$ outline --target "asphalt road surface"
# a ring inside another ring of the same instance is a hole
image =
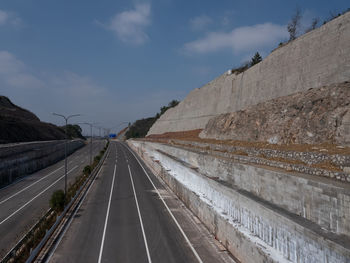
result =
[[[126,145],[120,142],[112,142],[106,159],[90,190],[68,229],[54,251],[49,257],[48,262],[82,262],[86,263],[91,262],[170,262],[234,262],[230,256],[223,248],[208,232],[204,227],[162,182],[151,173],[141,161],[137,159]]]
[[[60,189],[64,189],[64,160],[30,175],[21,180],[14,183],[4,188],[0,189],[0,259],[15,245],[49,208],[49,199],[54,191]],[[90,161],[90,143],[68,156],[68,184],[74,182],[75,178],[81,174],[84,166],[88,165]],[[101,151],[105,145],[105,140],[97,140],[93,142],[93,157]]]

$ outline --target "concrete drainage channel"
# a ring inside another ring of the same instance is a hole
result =
[[[25,249],[26,244],[30,238],[34,236],[40,225],[46,222],[49,222],[54,210],[50,208],[47,212],[27,233],[8,253],[0,262],[3,263],[17,262],[18,258],[23,262],[29,263],[34,262],[46,262],[50,257],[52,252],[55,250],[56,246],[69,226],[90,188],[96,177],[99,173],[104,162],[109,153],[109,143],[104,153],[97,166],[96,166],[64,210],[57,218],[54,224],[47,230],[45,235],[36,247],[30,251],[29,257],[25,260],[19,256]]]

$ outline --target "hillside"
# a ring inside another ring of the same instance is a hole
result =
[[[145,137],[154,123],[164,114],[169,110],[170,110],[174,107],[176,107],[179,103],[180,102],[176,100],[172,100],[166,106],[162,106],[159,113],[157,113],[154,117],[144,118],[145,119],[136,120],[128,129],[125,133],[125,135],[126,139],[133,138],[141,138]]]
[[[0,96],[0,143],[11,143],[18,142],[35,141],[52,140],[65,139],[65,134],[61,129],[54,125],[49,123],[41,122],[39,118],[34,114],[27,110],[19,107],[11,102],[10,99],[4,96]]]

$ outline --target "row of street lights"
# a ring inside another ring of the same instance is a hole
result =
[[[80,116],[80,114],[76,114],[67,116],[61,115],[62,114],[53,113],[53,115],[59,116],[65,119],[65,133],[66,137],[65,144],[65,190],[64,195],[65,193],[65,198],[66,200],[67,188],[67,143],[68,139],[67,128],[68,121],[70,118]]]
[[[58,116],[64,118],[65,122],[65,138],[66,136],[65,145],[65,190],[64,194],[66,199],[67,191],[67,149],[68,133],[67,128],[68,130],[68,120],[71,118],[81,116],[81,114],[75,114],[66,116],[61,114],[53,113],[52,112],[53,115]],[[98,123],[94,123],[84,122],[82,123],[76,123],[78,124],[82,124],[89,125],[90,127],[90,167],[92,164],[92,136],[93,138],[92,129],[94,127],[99,128],[100,134],[100,138],[101,136],[101,129],[104,129],[106,133],[109,130],[102,127],[100,127],[94,126]]]

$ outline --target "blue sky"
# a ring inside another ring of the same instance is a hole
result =
[[[80,113],[84,115],[75,120],[96,122],[105,127],[112,127],[124,121],[131,122],[139,118],[152,116],[172,99],[182,99],[193,89],[201,86],[231,68],[239,66],[258,50],[265,58],[280,42],[288,39],[286,26],[296,8],[300,7],[303,13],[302,28],[306,28],[314,17],[318,17],[321,23],[332,14],[341,12],[350,7],[348,0],[331,1],[323,0],[314,1],[250,0],[241,1],[217,0],[206,1],[202,0],[161,0],[137,1],[103,0],[99,1],[85,0],[0,0],[0,94],[7,96],[15,103],[34,112],[43,121],[51,122],[61,125],[62,121],[51,115],[51,111],[66,114]]]

